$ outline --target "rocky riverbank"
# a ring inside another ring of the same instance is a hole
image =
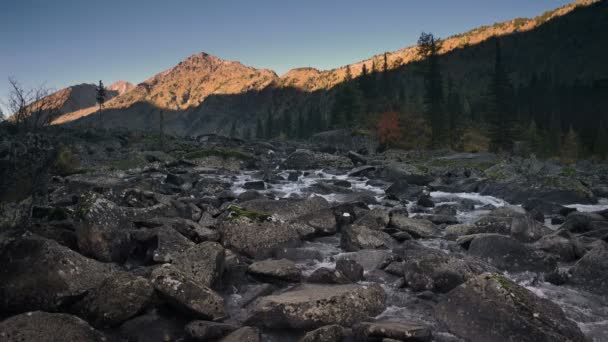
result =
[[[567,166],[533,159],[505,158],[491,154],[468,154],[438,151],[419,153],[392,150],[372,155],[363,150],[322,152],[314,143],[244,141],[209,135],[190,140],[115,132],[79,134],[65,132],[61,135],[37,137],[50,146],[62,146],[49,157],[37,158],[46,148],[14,154],[19,137],[3,144],[2,174],[13,180],[2,182],[0,246],[0,341],[510,341],[608,341],[608,195],[608,165],[585,162]],[[26,189],[13,184],[34,184],[32,175],[49,174],[42,196],[25,197]],[[17,171],[21,162],[53,159],[46,173]]]

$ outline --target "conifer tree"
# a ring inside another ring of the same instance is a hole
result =
[[[352,81],[352,76],[349,65],[347,66],[344,81],[337,89],[332,113],[331,123],[333,128],[353,127],[359,118],[362,109],[360,92],[358,87],[355,86]]]
[[[234,138],[236,137],[236,120],[234,120],[231,125],[230,128],[229,133],[229,137]]]
[[[608,158],[608,130],[605,125],[603,121],[600,122],[594,143],[593,150],[593,154],[602,159]]]
[[[433,34],[423,32],[418,41],[418,50],[420,55],[425,59],[426,69],[424,74],[425,82],[425,109],[426,115],[431,127],[431,147],[436,148],[440,147],[444,144],[445,138],[445,126],[444,103],[442,76],[438,59],[438,55],[440,47],[440,40],[434,37]]]
[[[451,148],[458,150],[462,149],[462,138],[464,131],[464,110],[461,98],[451,79],[448,79],[448,94],[446,106],[446,110],[448,118],[448,125],[447,129],[449,138],[448,141]]]
[[[529,154],[538,154],[541,150],[541,138],[538,131],[535,121],[531,121],[526,131],[525,136],[526,149]]]
[[[106,89],[102,81],[103,80],[100,80],[98,85],[96,88],[96,100],[99,105],[98,117],[100,126],[101,126],[101,113],[103,109],[103,105],[105,101],[107,95],[106,93]]]
[[[496,47],[494,73],[490,87],[490,110],[488,119],[489,123],[490,149],[496,152],[498,151],[511,152],[513,147],[514,139],[514,120],[515,114],[512,109],[512,87],[506,71],[503,65],[499,39],[495,39]]]
[[[579,147],[578,136],[574,130],[571,125],[568,132],[564,138],[564,140],[561,151],[563,152],[561,156],[563,161],[567,163],[573,163],[577,160],[579,152]]]
[[[288,111],[284,111],[283,115],[282,126],[282,133],[284,133],[287,138],[291,137],[292,135],[292,122],[290,113]]]
[[[269,112],[267,117],[265,129],[265,135],[267,139],[272,139],[274,136],[274,128],[272,116],[271,112]]]
[[[259,139],[263,139],[265,136],[264,132],[264,128],[260,117],[258,116],[256,124],[256,138]]]

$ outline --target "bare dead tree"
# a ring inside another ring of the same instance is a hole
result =
[[[18,81],[13,78],[9,78],[9,85],[10,87],[8,101],[8,108],[13,114],[9,119],[25,132],[35,132],[40,128],[50,123],[53,119],[61,114],[58,105],[57,100],[49,96],[51,94],[51,90],[42,85],[35,88],[27,89],[22,86]]]

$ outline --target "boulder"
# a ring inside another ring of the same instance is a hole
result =
[[[106,340],[102,333],[96,330],[83,320],[77,317],[71,315],[59,313],[50,313],[39,311],[35,311],[22,314],[8,318],[0,323],[0,340],[8,342],[61,342],[65,341],[92,342],[101,342]]]
[[[283,199],[279,200],[265,199],[258,199],[241,203],[240,206],[245,209],[255,212],[270,215],[279,220],[286,221],[294,220],[295,219],[330,207],[329,203],[323,198],[318,196],[314,196],[306,199]]]
[[[306,281],[310,283],[327,284],[346,284],[351,283],[351,280],[348,278],[341,272],[337,270],[333,270],[323,267],[321,267],[314,271],[306,280]]]
[[[429,238],[438,237],[440,233],[439,229],[431,221],[424,219],[414,218],[410,218],[400,213],[395,213],[391,216],[390,223],[390,227],[406,232],[415,238]]]
[[[154,287],[168,303],[184,313],[205,319],[217,319],[225,316],[224,301],[222,297],[211,289],[188,278],[179,271],[170,265],[166,264],[155,269],[152,273],[152,283]]]
[[[243,218],[237,219],[229,219],[225,221],[220,225],[219,230],[222,236],[222,242],[225,247],[246,255],[253,258],[260,259],[267,258],[271,256],[273,252],[281,248],[298,246],[301,242],[301,238],[299,228],[297,224],[292,223],[269,221],[256,221]]]
[[[61,245],[54,241],[34,236],[27,236],[18,238],[7,243],[0,251],[0,311],[6,313],[17,313],[34,310],[54,311],[72,302],[90,290],[99,287],[105,279],[111,276],[114,271],[114,267],[85,257]]]
[[[494,270],[491,266],[477,260],[470,258],[460,258],[450,255],[438,250],[411,243],[405,243],[404,246],[398,248],[393,251],[404,261],[402,272],[405,281],[405,285],[415,291],[432,291],[440,293],[444,293],[449,291],[469,279],[487,271]],[[398,273],[397,269],[392,273]]]
[[[172,263],[176,269],[180,271],[186,276],[198,283],[207,287],[216,288],[220,286],[221,279],[224,268],[225,254],[225,249],[219,244],[215,242],[205,242],[189,248],[181,253],[176,255]]]
[[[172,262],[176,256],[194,245],[194,243],[170,227],[163,226],[149,229],[140,229],[134,230],[131,234],[131,241],[135,247],[130,258],[138,260],[143,264],[162,263]]]
[[[349,158],[342,156],[334,155],[326,153],[314,152],[309,150],[299,149],[288,156],[281,166],[283,169],[304,170],[330,168],[353,168],[353,163]]]
[[[410,184],[403,180],[399,180],[394,183],[388,187],[385,191],[386,194],[389,199],[400,200],[398,201],[404,202],[416,200],[423,192],[424,188],[421,186]]]
[[[485,273],[470,280],[448,293],[444,300],[437,305],[435,311],[437,318],[445,324],[452,333],[466,340],[490,342],[515,341],[529,342],[546,341],[561,341],[565,342],[586,341],[585,337],[575,323],[568,319],[558,305],[548,300],[537,296],[528,290],[505,278],[496,274]]]
[[[256,328],[250,327],[243,327],[231,333],[227,336],[221,339],[220,342],[261,342],[260,332]]]
[[[156,342],[179,341],[184,339],[184,324],[178,316],[177,318],[174,312],[161,312],[154,309],[147,313],[136,317],[126,322],[120,326],[119,331],[120,335],[130,342]]]
[[[362,266],[353,260],[344,259],[340,259],[336,261],[336,270],[340,272],[345,276],[352,282],[356,282],[364,279],[364,270]]]
[[[80,220],[76,230],[77,242],[79,250],[84,255],[106,262],[121,262],[125,261],[131,251],[131,247],[129,233],[130,223],[126,211],[114,203],[93,193],[90,193],[83,196],[77,210],[77,214]]]
[[[376,322],[365,322],[357,324],[353,328],[353,334],[356,341],[367,341],[381,339],[393,339],[399,341],[424,342],[429,342],[432,340],[432,336],[430,328],[426,326],[414,323],[399,321],[401,322],[378,321]]]
[[[479,234],[472,239],[469,245],[468,250],[469,255],[475,256],[486,261],[499,269],[515,272],[529,271],[540,272],[546,272],[551,271],[557,266],[556,259],[532,248],[531,246],[522,243],[512,238],[497,234]]]
[[[198,320],[190,322],[186,325],[185,330],[187,336],[189,340],[194,341],[206,341],[218,339],[223,337],[229,334],[238,329],[238,326],[232,324],[215,322],[211,321],[205,321]]]
[[[121,272],[103,281],[100,286],[88,292],[84,298],[75,304],[72,310],[92,324],[97,327],[107,327],[116,326],[136,315],[144,310],[150,302],[153,294],[154,290],[148,280],[144,278]]]
[[[389,248],[392,244],[390,236],[386,233],[368,228],[364,226],[356,225],[350,225],[342,229],[342,233],[340,243],[340,247],[349,252],[356,251],[362,249],[368,249]]]
[[[324,326],[309,332],[305,334],[299,342],[341,342],[345,335],[344,328],[336,324]]]
[[[376,316],[385,309],[385,293],[379,284],[365,285],[322,285],[304,284],[281,294],[262,297],[256,302],[251,316],[248,321],[261,326],[272,328],[312,329],[327,325],[336,324],[348,326],[372,316]]]
[[[266,260],[255,262],[248,267],[247,272],[254,277],[263,281],[270,282],[298,282],[301,276],[301,272],[293,262],[286,259],[274,260],[269,259]]]
[[[608,295],[608,243],[604,242],[599,242],[593,249],[585,254],[574,266],[571,270],[571,278],[569,279],[569,283],[576,286],[591,292],[605,296]]]
[[[383,230],[389,224],[390,220],[389,213],[385,210],[377,208],[368,211],[362,216],[355,220],[355,224],[367,227],[368,228],[376,230]]]

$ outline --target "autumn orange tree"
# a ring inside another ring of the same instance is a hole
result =
[[[399,141],[401,137],[401,132],[399,124],[399,117],[397,112],[392,111],[381,114],[377,127],[378,133],[378,137],[381,145],[386,148],[387,147],[395,146]]]

